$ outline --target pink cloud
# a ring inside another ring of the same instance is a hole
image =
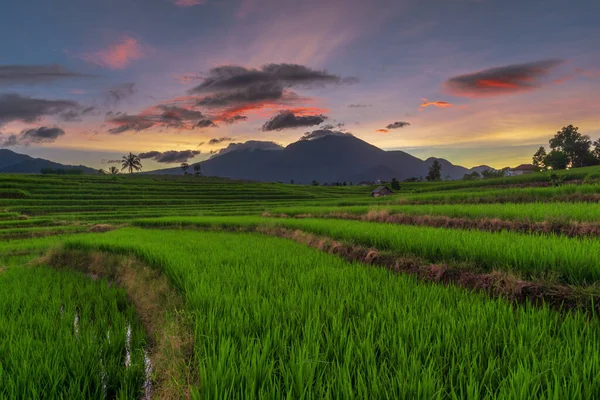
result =
[[[138,40],[128,36],[124,36],[116,43],[111,45],[106,49],[91,53],[86,53],[81,56],[81,58],[88,62],[105,68],[114,69],[124,69],[133,61],[140,59],[144,56],[141,46]]]
[[[445,101],[427,101],[427,99],[422,99],[424,102],[420,105],[419,110],[420,111],[427,107],[433,106],[437,108],[448,108],[453,106],[453,104]]]
[[[206,3],[205,0],[175,0],[174,3],[176,5],[182,7],[188,7],[205,4]]]
[[[73,89],[69,90],[69,93],[79,95],[81,95],[87,93],[83,90],[79,89]]]

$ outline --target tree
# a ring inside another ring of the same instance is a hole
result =
[[[201,165],[202,164],[198,163],[194,165],[193,168],[195,172],[195,175],[198,176],[202,175],[201,170]]]
[[[401,188],[400,182],[399,182],[397,178],[393,177],[395,178],[392,178],[391,183],[392,190],[400,190]]]
[[[594,141],[592,145],[593,145],[592,153],[596,159],[600,162],[600,139]]]
[[[562,152],[566,157],[567,163],[566,167],[581,167],[586,166],[586,162],[590,162],[589,152],[590,154],[590,147],[592,143],[590,137],[582,134],[578,132],[578,127],[574,127],[573,125],[568,125],[567,127],[563,127],[549,142],[551,149]],[[555,155],[554,157],[563,157],[561,156]]]
[[[122,166],[121,170],[123,170],[128,169],[130,174],[135,170],[135,171],[139,171],[143,168],[142,167],[141,161],[138,155],[132,154],[130,151],[129,155],[124,155],[122,159]]]
[[[111,166],[108,172],[110,173],[108,174],[115,175],[119,174],[119,169],[117,167],[113,166]]]
[[[507,171],[507,169],[497,170],[490,169],[486,169],[481,172],[483,179],[487,179],[498,178],[504,177]]]
[[[440,181],[441,179],[441,173],[442,167],[441,163],[437,160],[434,160],[432,164],[430,165],[428,174],[426,177],[427,181]]]
[[[566,169],[569,163],[569,159],[567,154],[565,152],[557,150],[552,150],[544,159],[544,165],[548,168],[555,170]]]
[[[481,176],[477,171],[473,171],[469,174],[464,174],[463,178],[461,179],[466,180],[477,180],[481,178]]]
[[[541,145],[539,148],[533,156],[532,164],[537,168],[540,170],[542,170],[546,169],[546,164],[545,166],[544,159],[546,158],[547,154],[545,148]]]
[[[100,169],[99,168],[98,173],[102,175],[106,175],[107,173],[104,169]]]
[[[311,184],[313,185],[311,186],[319,186],[319,182],[315,180],[313,180]]]
[[[190,165],[187,163],[182,163],[181,166],[182,171],[183,169],[184,174],[188,175],[187,174],[187,170],[189,169]]]

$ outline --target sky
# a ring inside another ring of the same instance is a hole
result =
[[[386,150],[403,150],[420,158],[441,157],[468,168],[483,164],[498,168],[530,162],[532,154],[561,128],[572,123],[594,140],[600,137],[600,3],[596,0],[86,0],[27,0],[2,3],[0,12],[0,148],[64,163],[108,168],[130,151],[143,157],[144,171],[200,161],[240,146],[267,148],[274,142],[284,146],[315,133],[348,133]]]

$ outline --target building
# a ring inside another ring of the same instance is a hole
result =
[[[537,171],[537,169],[534,165],[530,164],[522,164],[514,168],[510,169],[510,172],[512,176],[514,176],[528,174],[532,173]]]
[[[371,194],[373,197],[377,197],[386,196],[393,194],[393,193],[388,187],[384,186],[380,186],[373,190]]]

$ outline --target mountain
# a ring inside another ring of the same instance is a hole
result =
[[[96,174],[97,170],[84,166],[79,166],[65,165],[47,160],[38,158],[34,158],[26,155],[16,153],[7,149],[0,149],[0,173],[40,173],[42,169],[77,169],[82,171],[87,174]]]
[[[412,177],[425,177],[434,158],[422,160],[402,151],[385,151],[351,135],[332,135],[310,140],[300,140],[280,150],[247,149],[227,152],[200,163],[204,175],[263,181],[277,181],[307,184],[315,180],[322,183],[329,182],[354,182],[388,180],[394,177],[400,180]],[[453,179],[459,179],[471,170],[453,164],[443,159],[437,159],[442,165],[442,177],[449,176]],[[178,175],[183,173],[180,167],[147,172],[153,174],[173,174]]]

